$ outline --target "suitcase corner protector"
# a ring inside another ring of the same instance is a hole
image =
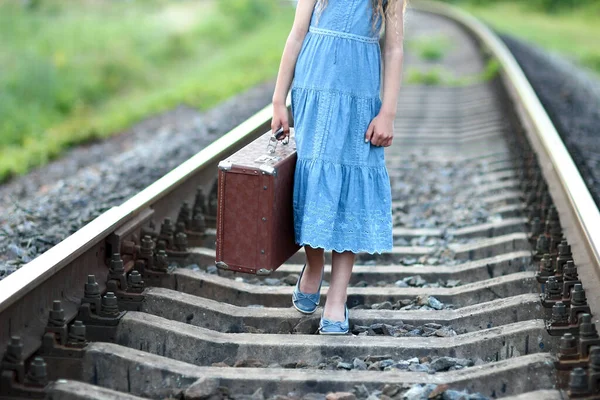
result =
[[[232,167],[233,163],[229,160],[223,160],[219,162],[218,167],[221,170],[228,171],[232,169]]]
[[[272,270],[264,268],[261,268],[256,271],[256,275],[270,275],[272,272]]]
[[[227,263],[221,261],[217,261],[215,264],[217,268],[225,270],[228,270],[229,268],[228,264],[225,264]]]
[[[267,175],[271,175],[275,176],[277,175],[277,171],[274,167],[269,165],[264,164],[260,166],[259,169],[263,174]]]

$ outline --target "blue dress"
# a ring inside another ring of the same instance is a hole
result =
[[[365,142],[364,137],[371,120],[377,115],[381,107],[380,90],[381,57],[378,36],[381,18],[373,29],[371,0],[329,0],[327,6],[319,17],[315,7],[308,31],[297,60],[291,92],[293,117],[298,158],[295,173],[293,200],[295,238],[297,243],[327,250],[378,253],[391,250],[393,245],[390,179],[385,165],[384,148]]]

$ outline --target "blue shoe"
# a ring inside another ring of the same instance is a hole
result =
[[[346,303],[345,306],[345,321],[335,321],[327,319],[322,316],[319,325],[319,334],[334,335],[343,335],[349,333],[349,313]]]
[[[324,271],[324,267],[323,269],[321,278],[321,282],[318,289],[316,293],[310,294],[304,293],[299,290],[300,283],[306,264],[305,264],[298,279],[297,283],[294,290],[292,294],[292,302],[294,307],[299,311],[305,314],[311,314],[315,312],[319,304],[320,300],[320,292]]]

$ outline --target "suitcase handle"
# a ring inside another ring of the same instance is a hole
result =
[[[276,131],[274,132],[272,136],[271,136],[267,145],[267,152],[271,154],[275,152],[280,137],[284,134],[284,130],[282,126]],[[289,142],[289,136],[285,136],[287,137],[283,139],[282,144],[286,146]]]

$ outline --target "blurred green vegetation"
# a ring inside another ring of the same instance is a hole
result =
[[[452,44],[448,38],[436,35],[434,36],[420,37],[412,39],[408,38],[406,45],[408,49],[416,51],[420,58],[426,61],[438,61],[442,59],[447,51],[451,50]]]
[[[445,0],[446,2],[468,4],[478,6],[492,6],[499,3],[512,3],[520,5],[531,10],[540,11],[546,13],[553,13],[585,9],[587,11],[600,12],[600,3],[596,0]]]
[[[600,75],[600,47],[597,42],[600,34],[600,0],[447,0],[445,1],[459,5],[477,17],[486,22],[498,31],[532,42],[548,50],[557,52],[592,70]]]
[[[484,69],[480,73],[459,77],[454,76],[451,71],[446,70],[441,65],[436,65],[430,68],[424,68],[408,67],[406,72],[407,76],[407,82],[411,84],[420,84],[432,86],[436,86],[440,85],[447,86],[465,86],[492,80],[499,74],[501,66],[499,62],[493,58],[489,58],[485,65]]]
[[[109,136],[125,129],[145,117],[183,103],[202,109],[210,107],[236,93],[275,76],[285,41],[293,20],[294,8],[281,6],[277,0],[201,0],[197,1],[137,0],[124,2],[48,0],[0,1],[0,162],[0,182],[14,175],[21,174],[58,156],[69,146]]]

